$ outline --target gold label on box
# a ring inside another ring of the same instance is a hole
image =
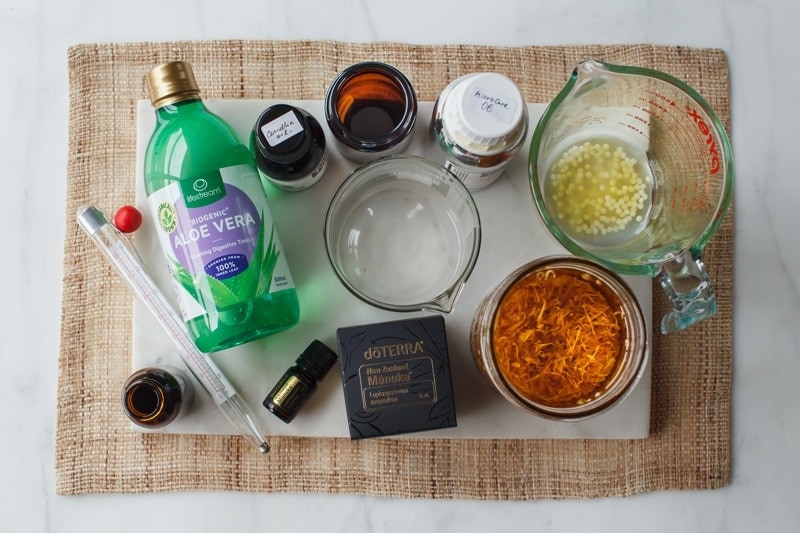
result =
[[[405,359],[396,363],[390,362],[363,365],[359,367],[359,378],[361,387],[363,408],[368,411],[375,411],[395,407],[401,407],[413,405],[434,404],[437,400],[436,384],[434,378],[434,367],[432,359],[428,357]]]

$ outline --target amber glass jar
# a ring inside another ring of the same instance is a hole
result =
[[[561,256],[550,256],[528,263],[512,273],[482,301],[472,322],[471,345],[476,364],[486,379],[510,403],[546,418],[560,420],[582,420],[606,411],[618,403],[632,391],[645,369],[649,355],[646,325],[638,302],[627,284],[613,272],[598,264],[581,258]]]
[[[417,98],[410,81],[397,69],[387,64],[376,62],[362,62],[344,69],[332,82],[326,93],[325,106],[326,120],[333,136],[337,149],[346,157],[360,164],[377,158],[403,152],[410,142],[417,113]]]

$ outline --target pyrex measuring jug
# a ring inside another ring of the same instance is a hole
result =
[[[593,259],[621,273],[656,276],[674,307],[661,321],[662,333],[678,331],[715,314],[717,307],[714,289],[701,258],[702,249],[720,225],[731,199],[733,174],[730,144],[721,121],[711,107],[695,90],[670,75],[649,69],[589,61],[578,64],[568,82],[545,111],[534,132],[530,150],[529,168],[535,204],[552,234],[572,253]]]

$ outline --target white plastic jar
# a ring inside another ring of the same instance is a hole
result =
[[[487,187],[501,175],[510,161],[520,150],[527,134],[528,124],[527,106],[519,89],[513,81],[500,73],[473,73],[461,77],[451,82],[443,91],[435,103],[431,123],[431,133],[443,152],[442,164],[462,181],[470,191],[475,191]]]

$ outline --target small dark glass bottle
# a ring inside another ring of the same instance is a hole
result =
[[[279,188],[289,191],[296,191],[308,188],[317,183],[322,176],[327,166],[327,155],[324,131],[318,121],[305,110],[285,104],[276,104],[265,109],[258,118],[252,129],[250,139],[250,149],[260,174],[265,179]]]
[[[318,387],[318,383],[327,373],[338,358],[337,354],[319,340],[314,340],[297,359],[295,365],[288,369],[272,389],[263,402],[263,404],[269,411],[282,420],[287,423],[291,422]]]
[[[123,409],[127,417],[134,423],[144,428],[153,429],[165,426],[172,422],[191,407],[194,397],[192,383],[184,373],[177,369],[170,367],[163,368],[143,368],[130,376],[123,387],[122,402]]]

